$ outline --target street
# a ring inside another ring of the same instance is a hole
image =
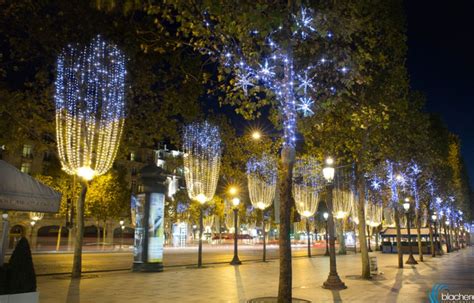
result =
[[[83,254],[83,272],[89,272],[119,270],[127,270],[131,268],[132,262],[132,251],[121,252],[117,251],[115,252],[88,252]],[[72,253],[41,253],[33,254],[33,261],[37,275],[64,273],[70,273],[72,266]],[[164,266],[186,266],[196,264],[197,258],[197,247],[189,247],[181,248],[165,247],[164,252]],[[231,261],[233,256],[233,246],[229,245],[215,246],[204,245],[203,252],[203,263],[226,263]],[[239,245],[239,256],[242,261],[260,261],[262,258],[262,245]],[[307,247],[303,245],[293,247],[293,257],[307,256]],[[278,250],[277,245],[269,245],[267,248],[267,259],[273,259],[278,258]],[[312,254],[321,255],[326,251],[323,243],[318,243],[312,247]]]

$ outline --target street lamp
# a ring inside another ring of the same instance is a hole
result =
[[[252,139],[257,141],[261,139],[262,135],[260,131],[258,130],[254,130],[251,134]]]
[[[326,211],[323,215],[323,216],[325,220],[325,235],[326,249],[325,256],[329,256],[329,252],[328,239],[328,217],[329,215]]]
[[[124,224],[124,220],[120,220],[119,222],[120,226],[121,238],[120,246],[120,250],[122,250],[123,242],[123,232],[125,227]]]
[[[234,197],[232,200],[233,209],[234,213],[234,255],[232,261],[229,263],[232,265],[240,265],[241,263],[238,256],[238,207],[240,203],[240,199],[238,197]]]
[[[337,273],[336,259],[335,244],[335,229],[333,217],[332,197],[334,184],[332,182],[334,178],[335,170],[333,166],[334,162],[333,158],[327,158],[325,162],[325,166],[323,169],[323,175],[327,182],[326,186],[327,192],[327,199],[328,215],[327,224],[329,231],[329,246],[330,268],[330,272],[327,280],[323,284],[323,288],[334,290],[335,289],[343,289],[347,288],[340,278]]]
[[[404,210],[405,210],[407,221],[408,240],[409,248],[409,256],[407,262],[406,260],[406,264],[418,264],[416,260],[414,259],[412,250],[411,239],[411,232],[410,227],[411,229],[410,214],[410,209],[411,205],[410,200],[409,198],[405,198],[403,205]]]

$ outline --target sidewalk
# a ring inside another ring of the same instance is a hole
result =
[[[38,277],[38,289],[40,293],[40,302],[69,302],[73,303],[84,302],[211,302],[244,302],[251,298],[276,295],[278,280],[278,261],[272,261],[265,263],[258,262],[246,263],[240,266],[216,265],[201,269],[179,268],[169,268],[161,273],[141,273],[123,272],[96,274],[89,274],[80,281],[72,281],[64,276]],[[474,246],[435,258],[425,256],[425,261],[415,266],[407,266],[403,269],[398,269],[396,255],[374,253],[378,258],[379,271],[383,273],[370,281],[361,280],[357,277],[360,273],[360,255],[337,256],[338,273],[349,289],[339,291],[331,291],[320,288],[327,276],[329,268],[329,261],[327,257],[301,258],[293,259],[293,296],[317,302],[428,302],[427,296],[433,285],[437,283],[447,284],[452,289],[461,288],[474,290]]]

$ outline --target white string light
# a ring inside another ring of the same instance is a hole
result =
[[[184,128],[183,141],[183,146],[184,174],[186,182],[186,186],[189,198],[203,204],[211,200],[214,196],[216,189],[218,180],[221,161],[221,140],[218,127],[215,126],[206,121],[204,122],[198,122],[188,125]]]
[[[82,48],[77,45],[68,45],[59,56],[57,62],[57,74],[55,84],[56,128],[58,151],[63,170],[72,175],[77,175],[87,180],[91,180],[95,176],[105,174],[111,167],[116,156],[123,128],[125,113],[125,56],[115,45],[108,43],[98,36],[87,46]]]
[[[322,176],[322,169],[318,162],[313,158],[309,158],[305,159],[298,159],[295,163],[293,175],[293,183],[292,190],[296,208],[300,215],[307,218],[313,216],[317,209],[319,202],[319,194],[322,189],[324,189],[326,182]]]
[[[265,154],[260,158],[251,158],[247,163],[247,171],[249,195],[252,205],[261,210],[268,208],[272,203],[275,196],[277,177],[277,170],[276,159]]]
[[[343,168],[338,168],[335,177],[334,181],[333,198],[333,214],[336,219],[345,219],[351,213],[355,198],[354,189],[354,183],[352,167],[345,167]]]

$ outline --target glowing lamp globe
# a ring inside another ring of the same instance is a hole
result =
[[[403,209],[404,207],[405,211],[408,211],[410,207],[410,203],[408,202],[404,202],[403,205]]]
[[[262,135],[261,135],[260,131],[254,131],[253,133],[252,131],[251,137],[252,135],[252,139],[256,140],[260,140]]]
[[[325,179],[329,182],[332,182],[333,178],[334,180],[335,169],[332,167],[327,167],[323,168],[323,175]]]
[[[202,204],[206,203],[208,199],[207,198],[204,194],[201,193],[197,195],[195,199],[201,204]]]
[[[232,203],[234,207],[237,207],[239,205],[240,201],[240,199],[236,197],[232,199]]]
[[[329,215],[326,211],[323,215],[324,219],[327,220],[329,216]]]
[[[95,172],[92,168],[84,166],[77,169],[77,175],[87,181],[89,181],[93,179],[96,173]]]
[[[431,217],[434,222],[437,218],[437,217],[434,213]]]

